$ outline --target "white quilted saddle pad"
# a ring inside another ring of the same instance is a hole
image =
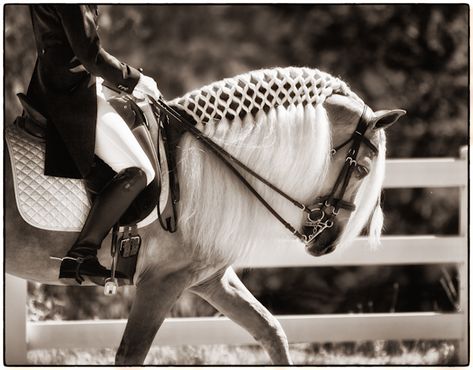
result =
[[[42,229],[61,231],[79,231],[84,222],[90,206],[84,186],[81,180],[44,176],[44,159],[45,149],[44,144],[32,141],[22,134],[20,130],[13,126],[8,126],[5,133],[6,141],[10,156],[13,174],[16,200],[19,212],[23,219],[32,226]]]
[[[20,215],[29,224],[37,228],[48,230],[74,232],[80,231],[88,213],[90,206],[82,180],[53,177],[44,175],[44,167],[45,145],[31,140],[22,134],[20,130],[13,126],[8,126],[5,131],[5,136],[12,167],[16,201]],[[155,209],[149,216],[139,223],[137,227],[143,227],[157,220],[157,213]]]

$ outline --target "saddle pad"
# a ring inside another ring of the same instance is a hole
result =
[[[75,232],[80,231],[90,208],[89,201],[82,180],[53,177],[44,175],[44,167],[45,145],[25,137],[17,127],[9,125],[5,130],[5,138],[11,162],[16,201],[20,215],[29,224],[37,228],[48,230]],[[143,227],[157,220],[157,213],[155,209],[147,218],[140,222],[138,226]]]

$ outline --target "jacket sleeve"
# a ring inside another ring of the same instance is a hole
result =
[[[101,46],[99,37],[96,31],[96,25],[93,12],[89,9],[87,5],[56,5],[57,12],[63,25],[64,32],[75,55],[83,65],[87,71],[96,76],[101,77],[121,91],[131,93],[138,82],[141,73],[136,69],[126,64],[121,62],[116,58],[105,51]]]

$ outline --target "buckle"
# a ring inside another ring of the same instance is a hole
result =
[[[138,252],[140,248],[141,244],[141,238],[138,234],[133,236],[129,236],[121,238],[119,242],[119,250],[120,256],[125,258],[135,256]]]

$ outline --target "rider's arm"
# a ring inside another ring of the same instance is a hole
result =
[[[137,84],[140,78],[140,72],[136,69],[126,64],[121,62],[116,58],[105,51],[101,46],[99,37],[96,31],[96,25],[93,12],[87,5],[67,5],[64,4],[56,6],[57,12],[61,20],[66,36],[75,55],[83,65],[87,71],[96,76],[99,76],[123,92],[131,93]]]

